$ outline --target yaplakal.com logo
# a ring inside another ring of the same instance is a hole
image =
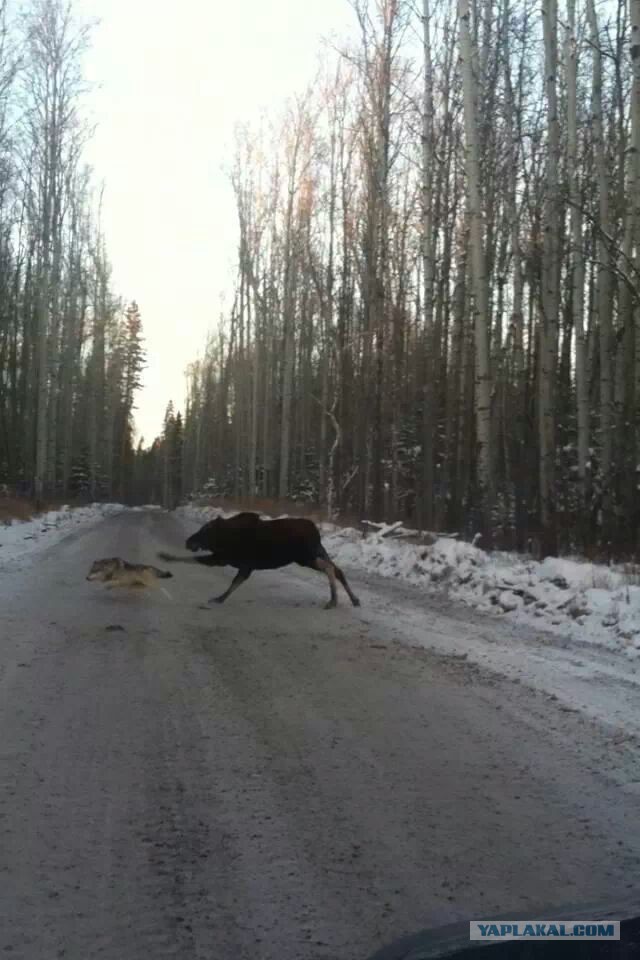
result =
[[[620,921],[601,921],[593,920],[571,921],[536,921],[515,920],[511,921],[470,921],[470,939],[486,941],[536,939],[620,940]]]

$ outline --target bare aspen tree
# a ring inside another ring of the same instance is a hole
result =
[[[310,258],[316,291],[320,301],[322,354],[320,376],[320,404],[322,415],[320,423],[318,477],[318,494],[321,503],[327,503],[327,511],[330,518],[334,512],[335,489],[334,475],[336,454],[341,436],[336,417],[336,410],[339,399],[340,367],[340,356],[336,341],[335,319],[336,253],[336,227],[338,196],[338,180],[340,100],[343,95],[343,82],[339,64],[332,85],[327,87],[329,135],[328,153],[327,216],[328,245],[326,257],[326,270],[316,263],[310,252]],[[329,401],[330,381],[334,359],[333,379],[335,387],[332,402]],[[328,428],[330,422],[334,431],[334,442],[328,448]]]
[[[486,265],[484,242],[484,221],[480,191],[480,174],[476,106],[476,91],[471,40],[471,9],[469,0],[458,0],[461,68],[463,77],[465,132],[465,159],[473,301],[475,340],[475,402],[477,450],[477,472],[485,542],[491,543],[493,486],[492,477],[491,426],[491,379],[489,357],[488,305]]]
[[[565,39],[565,66],[567,81],[567,172],[569,179],[571,240],[571,271],[573,319],[575,338],[575,374],[576,388],[578,475],[581,487],[582,505],[586,504],[587,465],[589,442],[589,408],[584,321],[584,290],[585,278],[583,232],[581,208],[580,170],[578,159],[577,69],[578,63],[578,47],[576,33],[576,0],[568,0],[567,7],[568,18]]]
[[[291,413],[293,393],[293,377],[295,357],[295,328],[297,256],[296,245],[296,225],[294,219],[295,202],[298,186],[306,119],[302,104],[299,104],[296,116],[292,118],[292,128],[290,132],[290,147],[288,160],[288,173],[285,224],[284,257],[284,272],[283,329],[284,350],[282,392],[282,407],[280,445],[280,462],[278,495],[282,498],[288,495],[291,439]]]
[[[631,140],[629,185],[627,195],[630,201],[629,235],[631,239],[627,250],[635,249],[633,262],[636,270],[636,277],[640,276],[640,0],[629,0],[629,9],[631,29],[630,48],[630,56],[632,71],[631,106]],[[633,308],[634,355],[633,398],[632,414],[635,428],[634,461],[635,475],[630,499],[633,504],[637,499],[637,489],[638,467],[640,463],[640,298],[636,295]],[[636,529],[635,536],[637,541],[640,532]],[[640,285],[636,284],[636,294]]]
[[[594,0],[587,0],[587,7],[593,64],[591,116],[596,167],[599,205],[598,218],[598,238],[596,246],[597,268],[597,312],[599,327],[600,398],[599,411],[601,471],[604,491],[604,522],[606,528],[610,523],[609,509],[610,503],[608,491],[611,480],[613,415],[612,410],[612,375],[611,280],[608,245],[606,238],[610,231],[609,216],[609,179],[602,104],[603,70],[600,33]]]
[[[423,480],[422,485],[423,523],[428,529],[432,527],[434,457],[433,453],[435,412],[434,407],[436,371],[434,361],[434,308],[435,251],[433,213],[433,169],[435,161],[434,146],[434,87],[430,29],[431,12],[429,0],[423,0],[422,14],[423,36],[424,82],[422,116],[422,254],[423,286],[423,325],[426,356],[425,370],[426,380],[423,398]]]
[[[560,257],[559,236],[560,221],[559,212],[559,122],[557,104],[557,0],[544,0],[542,9],[544,34],[547,131],[548,144],[547,149],[545,196],[542,225],[543,233],[541,292],[540,298],[542,314],[539,327],[539,392],[538,411],[540,454],[540,514],[544,553],[556,553],[556,535],[554,511],[555,479],[555,384],[558,334]]]
[[[273,430],[272,425],[273,418],[272,404],[275,393],[275,380],[276,374],[275,365],[270,362],[274,355],[275,335],[274,328],[276,315],[280,310],[280,303],[277,290],[278,266],[278,237],[275,213],[277,208],[280,185],[279,157],[276,153],[276,162],[271,173],[270,196],[272,214],[269,234],[270,238],[268,261],[268,276],[265,280],[265,317],[263,345],[265,359],[262,428],[262,450],[263,472],[261,493],[266,497],[272,492],[271,483],[273,457],[271,447]]]
[[[69,200],[71,208],[68,259],[68,274],[63,292],[64,300],[60,354],[61,374],[60,401],[58,430],[61,473],[60,477],[61,487],[65,492],[69,490],[73,457],[73,446],[74,422],[73,417],[74,393],[80,368],[84,326],[88,307],[87,292],[83,268],[83,258],[89,226],[87,222],[86,206],[89,177],[88,171],[84,169],[73,183]]]
[[[248,303],[248,320],[251,324],[251,305],[254,305],[253,317],[254,341],[251,358],[251,399],[250,422],[249,455],[248,461],[249,495],[252,499],[257,493],[256,483],[258,428],[258,407],[260,383],[260,356],[258,342],[255,332],[258,326],[259,318],[259,300],[254,289]]]
[[[505,446],[511,449],[510,457],[511,463],[506,472],[512,475],[515,500],[514,509],[514,522],[516,529],[516,542],[521,546],[523,537],[522,531],[525,509],[525,495],[520,478],[524,472],[524,439],[522,435],[522,426],[526,415],[524,397],[521,386],[526,376],[523,336],[524,332],[524,278],[521,233],[521,202],[519,196],[522,142],[521,131],[521,121],[523,90],[523,73],[524,56],[520,57],[515,85],[512,72],[511,20],[513,13],[509,0],[505,0],[503,11],[504,53],[505,118],[508,141],[508,194],[509,242],[512,266],[513,296],[510,329],[512,360],[510,401],[504,400],[509,403],[509,410],[512,421],[513,435],[505,438]],[[509,426],[505,423],[505,432],[510,433]]]
[[[92,498],[96,500],[99,490],[99,477],[106,467],[107,461],[102,445],[106,438],[107,393],[106,388],[106,333],[109,316],[108,291],[108,267],[103,237],[100,232],[100,216],[99,216],[93,267],[93,299],[91,371],[89,405],[89,453],[90,489]],[[99,212],[103,206],[101,196]]]

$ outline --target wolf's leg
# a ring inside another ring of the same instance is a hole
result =
[[[222,603],[244,582],[250,577],[252,570],[251,568],[241,568],[234,578],[229,588],[224,593],[217,597],[212,597],[208,602],[209,604],[216,603]]]

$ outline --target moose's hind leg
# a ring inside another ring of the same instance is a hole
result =
[[[330,587],[330,599],[324,609],[331,609],[337,606],[336,572],[332,563],[328,558],[316,557],[314,563],[316,569],[326,574],[328,578]]]
[[[358,597],[353,592],[349,586],[345,576],[342,570],[337,565],[333,564],[337,580],[341,583],[348,595],[354,607],[358,607],[361,605]]]

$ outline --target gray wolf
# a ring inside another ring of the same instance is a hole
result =
[[[319,530],[311,520],[300,518],[287,518],[263,521],[257,513],[244,512],[227,519],[216,517],[187,539],[186,548],[192,552],[209,551],[209,556],[179,557],[162,552],[157,555],[168,562],[195,562],[208,566],[231,566],[237,569],[238,573],[227,590],[219,596],[211,598],[208,602],[222,603],[256,570],[281,568],[292,563],[325,573],[329,579],[330,597],[325,609],[337,607],[337,592],[336,581],[340,582],[355,607],[361,603],[349,586],[343,571],[332,562],[322,544]]]
[[[118,557],[97,560],[93,563],[86,580],[104,582],[110,586],[141,587],[148,587],[153,585],[157,579],[171,578],[173,574],[150,565],[130,563]]]

